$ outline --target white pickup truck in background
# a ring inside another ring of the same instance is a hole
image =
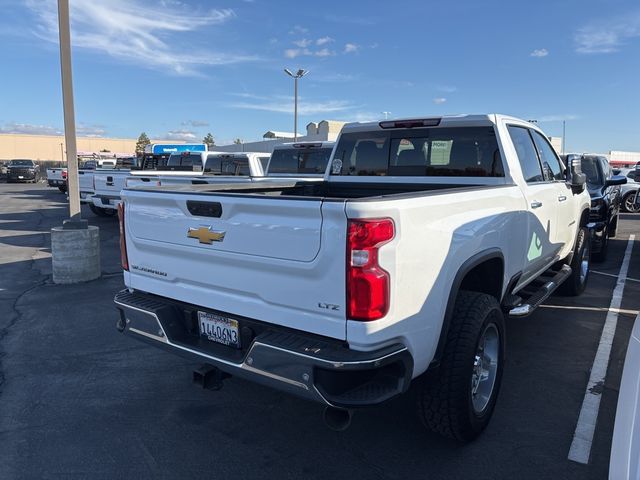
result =
[[[493,412],[501,382],[505,352],[505,316],[526,317],[560,286],[570,296],[583,292],[589,275],[589,197],[578,161],[565,168],[545,136],[534,124],[502,115],[453,116],[346,125],[341,132],[322,181],[287,179],[231,185],[194,185],[126,188],[120,205],[121,247],[126,289],[116,295],[115,303],[120,312],[117,328],[138,339],[207,364],[193,375],[201,384],[219,386],[226,375],[235,375],[325,404],[325,422],[335,429],[346,429],[354,409],[383,402],[406,391],[413,380],[418,382],[419,415],[428,428],[461,441],[470,441],[486,427]]]
[[[47,182],[49,187],[57,187],[62,193],[67,191],[67,167],[61,167],[59,168],[47,168],[46,171]]]
[[[137,171],[132,171],[131,176],[126,179],[125,184],[128,188],[137,185],[156,185],[202,183],[208,183],[206,181],[219,182],[221,177],[240,177],[238,181],[247,181],[251,178],[264,177],[267,164],[269,160],[269,154],[265,153],[246,152],[240,153],[208,152],[181,152],[170,156],[167,163],[163,170]]]

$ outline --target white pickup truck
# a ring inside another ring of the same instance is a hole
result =
[[[49,187],[56,187],[63,193],[67,191],[67,168],[65,167],[63,168],[47,168],[46,170],[47,182]]]
[[[565,168],[545,136],[535,125],[512,117],[493,115],[455,116],[345,125],[339,137],[323,181],[286,180],[235,185],[197,185],[124,190],[120,209],[122,261],[126,288],[113,299],[120,312],[117,328],[138,339],[207,364],[193,378],[205,386],[218,388],[226,375],[236,375],[325,404],[325,422],[334,429],[345,429],[355,408],[378,404],[406,391],[412,381],[419,381],[419,414],[427,427],[460,441],[470,441],[485,428],[493,412],[501,380],[505,353],[505,316],[527,316],[559,286],[572,296],[584,291],[590,266],[588,222],[590,201],[578,162]]]

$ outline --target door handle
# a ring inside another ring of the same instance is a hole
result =
[[[558,201],[561,202],[563,202],[567,200],[567,197],[563,195],[562,195],[558,197]]]
[[[533,201],[531,204],[531,208],[534,209],[540,208],[542,206],[542,202],[538,201]]]

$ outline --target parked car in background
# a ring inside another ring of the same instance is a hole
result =
[[[7,182],[37,182],[40,169],[39,165],[32,160],[26,159],[12,159],[7,166]]]
[[[630,213],[636,213],[640,211],[640,205],[636,205],[636,195],[640,189],[640,172],[637,172],[635,168],[620,169],[620,175],[627,177],[627,183],[621,186],[622,206],[623,211]]]
[[[8,167],[8,162],[3,162],[5,161],[1,162],[0,163],[0,177],[1,175],[3,177],[7,175]]]
[[[125,289],[114,298],[120,313],[116,328],[135,338],[206,364],[193,378],[203,385],[219,384],[227,373],[323,403],[327,425],[339,430],[348,427],[352,409],[380,404],[402,393],[416,380],[417,410],[425,425],[439,433],[466,443],[479,435],[490,421],[500,387],[505,353],[505,312],[516,318],[529,315],[559,286],[569,295],[581,295],[588,281],[590,263],[588,233],[590,199],[578,161],[565,168],[542,131],[530,122],[500,115],[461,115],[346,125],[341,132],[322,179],[266,179],[248,183],[124,188],[119,213]]]
[[[608,247],[608,239],[616,236],[617,230],[619,213],[622,201],[620,186],[626,184],[627,178],[621,175],[614,175],[613,170],[608,161],[604,156],[584,154],[567,154],[562,157],[568,165],[575,158],[581,158],[582,172],[587,176],[587,187],[591,197],[590,224],[592,247],[592,256],[594,261],[604,261],[607,255]]]
[[[66,167],[62,168],[47,168],[46,171],[47,182],[49,187],[56,187],[63,193],[67,191],[67,178],[68,172]]]

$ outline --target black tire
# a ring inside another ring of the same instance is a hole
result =
[[[112,217],[114,216],[116,212],[115,210],[107,209],[95,206],[94,204],[89,203],[89,207],[92,212],[96,215],[102,217]]]
[[[440,365],[436,370],[428,372],[422,377],[418,395],[418,410],[420,418],[427,428],[444,436],[463,442],[469,442],[478,436],[488,424],[493,413],[501,382],[504,359],[505,343],[505,327],[503,314],[497,299],[481,292],[460,291],[457,297]],[[497,355],[491,388],[486,405],[479,411],[474,405],[474,395],[472,385],[480,340],[489,329],[496,331],[498,336]]]
[[[617,234],[618,223],[619,217],[619,212],[611,221],[609,225],[608,232],[608,237],[611,238],[615,238]]]
[[[61,193],[66,193],[66,187],[60,186],[58,188]]]
[[[572,270],[571,274],[559,288],[558,293],[567,296],[577,296],[583,293],[586,287],[589,277],[590,272],[591,250],[591,241],[589,231],[586,227],[580,227],[578,233],[570,266]],[[586,274],[583,270],[583,263],[586,259]]]
[[[601,246],[599,250],[591,255],[592,261],[600,263],[606,261],[608,250],[609,229],[607,225],[605,232],[604,230],[602,237]]]

